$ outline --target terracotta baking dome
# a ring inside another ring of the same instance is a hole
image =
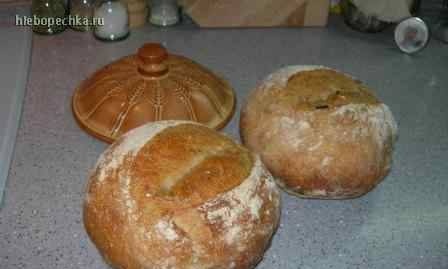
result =
[[[72,105],[74,116],[82,128],[94,136],[107,142],[112,142],[122,134],[145,123],[162,120],[189,120],[202,123],[212,128],[217,129],[224,127],[234,113],[235,95],[232,88],[222,79],[193,61],[181,56],[167,53],[166,49],[159,44],[148,43],[139,49],[137,54],[128,56],[118,60],[100,69],[78,87],[73,96]]]

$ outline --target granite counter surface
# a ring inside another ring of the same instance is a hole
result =
[[[375,190],[359,199],[339,201],[301,200],[284,194],[281,225],[264,259],[257,269],[342,268],[368,268],[375,269],[418,268],[448,269],[448,46],[434,39],[421,54],[410,56],[400,53],[394,45],[391,31],[373,35],[354,32],[340,23],[327,28],[198,30],[190,27],[158,28],[147,27],[134,31],[127,40],[117,43],[101,43],[88,34],[70,31],[54,36],[34,36],[31,70],[19,133],[0,214],[0,269],[37,268],[46,269],[59,268],[85,268],[94,269],[107,268],[83,229],[82,220],[82,204],[87,175],[106,145],[89,136],[79,129],[72,116],[70,105],[71,95],[79,82],[101,66],[122,56],[132,53],[145,42],[161,42],[174,53],[185,55],[208,67],[228,80],[236,90],[238,98],[238,110],[250,90],[269,73],[285,65],[298,64],[313,64],[326,65],[352,74],[369,85],[382,100],[390,106],[399,125],[399,139],[395,149],[393,170]],[[239,117],[238,112],[224,131],[237,139]]]

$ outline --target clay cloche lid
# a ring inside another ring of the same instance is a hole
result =
[[[166,49],[159,44],[149,43],[139,49],[137,54],[125,57],[105,66],[83,82],[75,91],[72,102],[74,116],[82,128],[95,137],[110,143],[127,131],[149,122],[163,120],[189,120],[202,123],[212,128],[217,129],[224,127],[234,113],[235,95],[228,83],[200,65],[182,56],[167,53]]]

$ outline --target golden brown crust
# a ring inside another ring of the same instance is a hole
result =
[[[103,155],[90,179],[84,210],[84,221],[87,232],[106,260],[115,267],[131,269],[137,268],[222,269],[229,268],[242,269],[253,268],[262,256],[278,223],[279,213],[279,195],[272,178],[258,158],[253,156],[244,148],[235,144],[232,140],[203,126],[189,123],[172,123],[164,127],[162,122],[140,128],[113,144]],[[132,141],[140,141],[136,145]]]
[[[324,68],[290,67],[272,75],[253,92],[242,112],[240,127],[243,143],[251,149],[260,154],[267,167],[277,179],[281,187],[289,192],[302,197],[333,199],[357,197],[371,190],[389,171],[393,144],[396,136],[396,124],[389,109],[372,95],[364,85],[343,74]]]
[[[158,134],[139,151],[133,164],[131,177],[147,179],[137,192],[154,196],[168,196],[172,199],[179,199],[184,206],[192,199],[197,203],[201,202],[231,189],[240,184],[243,179],[247,178],[253,165],[250,154],[246,149],[235,144],[232,140],[206,128],[195,125],[180,125],[175,127],[168,128]]]

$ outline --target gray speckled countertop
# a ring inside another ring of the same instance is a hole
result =
[[[86,235],[81,220],[81,207],[87,174],[106,145],[85,134],[76,124],[70,111],[70,99],[74,89],[81,80],[106,63],[133,52],[143,43],[149,41],[161,41],[173,52],[188,56],[227,78],[237,91],[239,108],[247,94],[263,77],[280,67],[292,64],[316,64],[327,65],[352,74],[365,82],[376,90],[376,94],[390,106],[399,124],[400,137],[395,149],[393,170],[375,190],[359,199],[339,201],[301,200],[284,194],[281,225],[264,260],[257,269],[279,268],[283,269],[314,268],[370,268],[375,269],[418,268],[448,269],[448,46],[433,40],[423,52],[413,57],[400,53],[394,46],[391,31],[374,35],[355,33],[339,22],[328,28],[302,29],[203,30],[180,27],[167,29],[146,27],[132,33],[129,39],[118,43],[100,43],[89,35],[68,30],[62,34],[49,37],[35,35],[31,70],[21,125],[0,216],[0,269],[37,268],[47,269],[58,268],[107,268]],[[238,113],[224,131],[238,137]]]

